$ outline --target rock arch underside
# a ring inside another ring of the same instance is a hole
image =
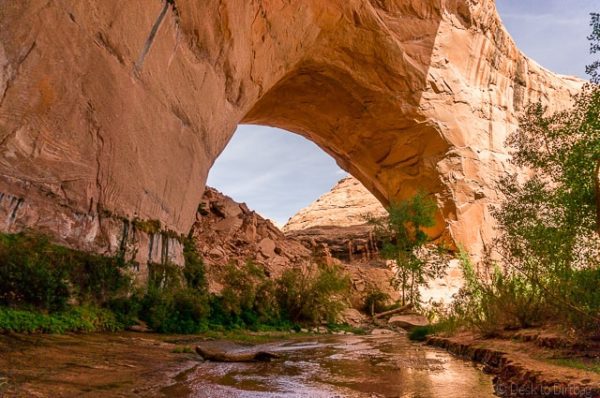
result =
[[[108,253],[127,248],[142,262],[166,259],[180,261],[181,246],[177,238],[191,228],[210,167],[227,144],[239,122],[282,127],[314,141],[385,204],[422,190],[435,194],[440,208],[439,226],[431,234],[445,234],[477,254],[494,233],[488,207],[499,199],[494,184],[510,167],[504,140],[516,128],[517,116],[527,103],[540,100],[554,110],[566,107],[582,83],[574,78],[555,75],[524,56],[504,29],[492,0],[204,0],[82,1],[0,0],[0,230],[11,232],[33,227],[77,248]]]

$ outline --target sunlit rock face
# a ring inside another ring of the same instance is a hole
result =
[[[177,262],[180,249],[174,235],[187,233],[193,224],[209,169],[240,123],[256,123],[284,128],[307,137],[335,158],[339,165],[360,180],[384,205],[422,190],[436,195],[440,208],[439,223],[432,235],[446,234],[476,253],[493,232],[488,205],[498,200],[494,182],[509,168],[503,140],[516,127],[517,115],[529,101],[541,101],[552,109],[564,108],[581,84],[577,79],[552,74],[521,54],[501,24],[493,0],[308,0],[304,1],[180,0],[165,2],[92,1],[52,2],[25,0],[1,2],[0,12],[0,230],[12,232],[33,226],[74,247],[111,253],[127,245],[142,263],[156,248],[145,231],[136,231],[132,240],[130,220],[159,220],[163,236],[160,252]]]
[[[371,219],[386,216],[387,212],[380,202],[357,180],[350,175],[342,179],[329,191],[325,193],[307,207],[299,211],[289,219],[283,228],[283,232],[289,232],[303,230],[314,227],[332,226],[339,227],[344,227],[362,225],[366,223]]]
[[[335,258],[350,263],[368,263],[372,260],[379,260],[378,253],[379,244],[373,233],[373,226],[369,224],[369,220],[383,217],[388,214],[379,201],[354,177],[348,176],[339,181],[331,190],[325,193],[308,206],[291,217],[283,228],[286,236],[300,241],[307,247],[317,251],[320,247],[326,247],[329,254]]]
[[[351,261],[346,255],[346,250],[340,253],[330,250],[329,234],[317,235],[321,230],[317,224],[312,230],[314,240],[319,240],[319,244],[286,235],[269,220],[264,218],[251,209],[244,203],[240,203],[208,186],[204,193],[191,233],[193,243],[204,260],[209,288],[212,293],[222,291],[228,265],[242,266],[249,261],[263,267],[270,278],[275,279],[291,268],[303,269],[312,264],[341,267],[350,277],[352,289],[350,296],[345,298],[356,308],[362,308],[365,295],[371,290],[376,288],[388,293],[393,299],[399,295],[391,286],[389,282],[393,275],[391,270],[375,251],[368,259],[362,254],[354,256]],[[338,231],[338,239],[346,241],[352,240],[352,236],[343,236],[349,230],[342,227]],[[355,209],[355,201],[344,204],[350,213],[358,213],[360,209]],[[378,202],[371,195],[373,202]]]

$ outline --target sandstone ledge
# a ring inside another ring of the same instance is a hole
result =
[[[503,397],[536,397],[595,398],[600,397],[600,374],[594,372],[551,364],[548,360],[562,353],[557,349],[542,348],[543,340],[538,343],[537,339],[526,341],[498,339],[485,339],[469,333],[464,333],[449,338],[435,336],[428,338],[427,344],[445,349],[458,356],[466,358],[485,365],[484,371],[495,374],[494,383],[496,394]]]

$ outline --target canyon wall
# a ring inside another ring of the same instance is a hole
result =
[[[487,205],[498,200],[495,183],[510,167],[503,140],[516,127],[517,115],[528,102],[541,101],[553,110],[565,108],[582,83],[576,79],[553,74],[521,54],[503,27],[492,0],[257,0],[82,1],[0,0],[0,230],[12,232],[34,227],[73,247],[107,253],[126,249],[142,263],[160,254],[163,260],[181,262],[179,238],[192,228],[210,167],[227,144],[239,122],[280,127],[305,136],[335,158],[339,165],[360,180],[384,205],[422,190],[436,196],[440,209],[437,227],[431,235],[446,235],[477,253],[494,233]]]

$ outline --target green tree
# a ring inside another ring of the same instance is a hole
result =
[[[401,305],[409,304],[418,305],[420,300],[419,287],[426,284],[427,278],[439,276],[443,271],[443,261],[434,261],[426,255],[425,244],[430,240],[424,228],[431,227],[435,224],[436,203],[422,193],[417,193],[413,198],[403,201],[391,203],[387,210],[388,214],[387,218],[370,221],[375,227],[375,234],[383,243],[381,254],[386,259],[395,261],[396,267],[396,273],[392,281],[393,285],[401,292]]]
[[[537,287],[546,292],[552,302],[559,306],[562,313],[575,313],[588,319],[598,318],[598,288],[584,293],[581,289],[582,284],[574,283],[584,272],[593,274],[588,276],[598,281],[598,267],[600,263],[600,193],[598,179],[600,168],[600,91],[597,85],[587,84],[576,98],[572,109],[546,116],[546,109],[539,104],[530,105],[521,119],[519,130],[507,141],[514,150],[513,157],[515,164],[531,172],[528,179],[516,174],[503,180],[500,187],[507,199],[493,212],[499,224],[500,233],[496,248],[506,264],[526,277]]]
[[[519,128],[507,141],[513,152],[513,162],[523,170],[528,170],[527,175],[515,174],[503,180],[499,187],[507,199],[493,211],[499,225],[500,234],[495,248],[509,268],[506,273],[516,272],[525,277],[534,288],[541,290],[560,316],[565,316],[581,326],[599,325],[600,319],[600,180],[600,89],[597,83],[600,82],[600,64],[598,60],[586,68],[592,79],[592,83],[586,84],[575,98],[572,109],[548,115],[545,107],[538,103],[529,106],[521,118]],[[600,14],[592,14],[591,53],[600,53]]]
[[[590,42],[590,53],[595,54],[600,53],[600,13],[591,13],[591,20],[590,25],[592,28],[592,32],[588,38]],[[586,71],[591,78],[592,83],[600,84],[600,60],[596,60],[591,64],[586,67]]]

